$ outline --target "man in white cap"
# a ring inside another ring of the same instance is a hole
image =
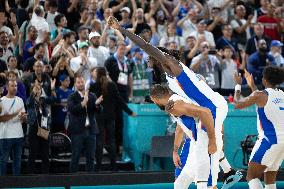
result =
[[[101,35],[97,32],[91,32],[89,35],[89,41],[91,45],[89,48],[88,53],[88,57],[96,58],[97,60],[97,66],[102,66],[103,68],[106,59],[110,56],[109,50],[105,47],[100,45]]]

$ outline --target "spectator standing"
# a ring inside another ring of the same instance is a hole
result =
[[[39,127],[46,130],[50,130],[50,125],[51,121],[50,116],[51,115],[49,110],[47,104],[49,104],[52,99],[44,94],[44,90],[41,85],[41,83],[36,80],[31,88],[31,92],[26,104],[27,108],[28,116],[28,121],[29,129],[28,127],[29,153],[29,157],[28,161],[29,165],[30,173],[34,174],[38,172],[37,171],[35,161],[39,153],[42,161],[41,168],[41,173],[48,174],[49,172],[49,140],[37,135]],[[55,83],[54,81],[52,87],[54,87]],[[37,66],[37,63],[34,65]]]
[[[167,35],[162,37],[160,41],[160,42],[159,46],[164,47],[165,47],[171,42],[175,42],[178,46],[180,48],[184,46],[184,39],[176,34],[176,24],[173,22],[168,24]]]
[[[60,85],[60,86],[56,88],[56,99],[54,104],[52,107],[52,124],[51,131],[52,133],[61,132],[66,133],[67,131],[67,126],[65,120],[69,118],[66,118],[67,114],[67,101],[68,97],[74,92],[69,88],[70,83],[70,79],[68,75],[67,75],[64,74],[59,77]]]
[[[49,31],[52,31],[56,29],[55,18],[59,13],[57,11],[58,7],[57,2],[57,0],[48,0],[44,2],[47,3],[47,11],[44,17],[45,17],[46,20],[49,26]]]
[[[197,25],[197,31],[191,33],[190,36],[195,36],[193,37],[197,38],[201,35],[204,35],[206,40],[209,44],[210,48],[215,48],[216,45],[215,44],[214,38],[212,33],[208,31],[206,31],[207,25],[207,21],[205,20],[200,20]]]
[[[23,56],[22,61],[24,62],[29,58],[31,58],[34,54],[34,49],[36,45],[36,40],[38,36],[38,33],[35,27],[34,26],[30,26],[28,29],[28,37],[27,41],[24,42],[23,51]]]
[[[115,130],[115,123],[116,109],[119,105],[127,113],[134,116],[135,114],[130,110],[125,102],[121,97],[117,89],[116,84],[109,79],[107,75],[106,69],[103,67],[98,67],[94,69],[94,76],[95,82],[90,84],[90,92],[94,93],[98,96],[103,99],[102,104],[103,111],[97,114],[96,115],[96,119],[98,123],[99,133],[97,136],[97,144],[96,157],[97,167],[99,171],[101,168],[102,159],[103,151],[103,146],[105,137],[105,131],[107,131],[108,145],[109,157],[111,162],[111,166],[112,170],[116,170],[116,153]]]
[[[80,52],[79,51],[79,45],[83,42],[88,42],[89,33],[89,29],[87,27],[83,26],[79,27],[78,31],[78,35],[79,39],[75,42],[74,47],[76,50],[76,52]],[[76,53],[78,54],[80,53]]]
[[[197,31],[197,25],[196,27],[197,21],[197,11],[195,9],[191,9],[186,16],[185,16],[180,20],[179,21],[177,24],[177,26],[181,27],[182,31],[183,37],[186,38],[194,31]]]
[[[275,61],[272,55],[268,54],[268,52],[266,52],[267,46],[266,41],[262,39],[261,38],[258,42],[258,51],[249,56],[248,61],[247,68],[248,72],[252,74],[256,85],[261,85],[262,83],[263,71],[265,67],[275,63]]]
[[[23,77],[23,73],[21,69],[18,69],[18,61],[16,56],[12,55],[13,56],[8,57],[7,64],[8,71],[12,71],[16,73],[18,78],[21,79]]]
[[[17,45],[17,39],[14,41],[10,41],[8,33],[5,32],[7,31],[0,31],[0,59],[6,62],[7,62],[8,57],[14,54],[15,50],[15,48]]]
[[[233,53],[232,49],[228,46],[226,46],[223,50],[223,57],[224,57],[221,62],[220,67],[222,71],[221,72],[221,94],[225,96],[229,96],[231,93],[231,96],[234,92],[235,83],[233,79],[232,78],[233,75],[238,72],[238,67],[237,62],[231,57],[233,57]]]
[[[57,57],[61,55],[62,54],[66,54],[70,59],[75,57],[77,56],[76,51],[77,50],[73,47],[74,41],[75,43],[76,33],[71,31],[66,33],[63,36],[63,41],[61,40],[54,48],[52,52],[52,57]]]
[[[132,74],[131,63],[129,59],[125,56],[126,52],[126,47],[124,42],[120,41],[118,44],[117,50],[115,54],[107,59],[105,63],[105,66],[109,74],[109,76],[112,80],[117,85],[120,96],[122,97],[125,102],[127,102],[132,98],[131,94],[134,94],[132,93],[133,83],[133,78]],[[115,125],[116,131],[116,140],[118,145],[122,145],[122,138],[123,120],[123,116],[121,107],[116,108],[116,127]]]
[[[230,24],[224,24],[222,28],[222,30],[223,36],[217,40],[216,45],[216,49],[221,50],[219,49],[223,49],[226,46],[230,46],[234,52],[234,53],[238,52],[238,47],[237,42],[234,38],[233,40],[232,33],[233,35],[233,30]]]
[[[281,28],[280,23],[281,23],[281,19],[275,17],[275,9],[274,5],[270,4],[268,6],[268,11],[266,15],[263,15],[259,17],[257,21],[263,24],[264,26],[264,34],[268,36],[273,40],[281,40],[280,37],[281,32]]]
[[[264,39],[266,42],[268,49],[267,47],[267,51],[269,51],[269,47],[271,42],[271,38],[269,37],[264,34],[264,28],[263,24],[259,23],[255,23],[253,27],[254,33],[255,35],[250,38],[247,42],[246,47],[246,53],[248,56],[256,52],[258,47],[258,42],[260,39]]]
[[[0,115],[0,127],[1,125],[0,132],[0,169],[1,167],[0,175],[7,175],[7,164],[12,151],[13,163],[13,175],[19,175],[21,172],[21,161],[22,149],[24,142],[24,136],[22,126],[22,122],[26,120],[26,116],[24,104],[21,98],[15,96],[17,92],[17,82],[10,80],[7,84],[7,88],[8,94],[1,98],[1,105],[2,111]]]
[[[132,66],[133,72],[133,95],[130,96],[133,96],[132,102],[135,103],[143,103],[145,100],[145,96],[147,96],[150,88],[149,83],[148,74],[146,68],[147,70],[147,63],[144,61],[143,56],[143,52],[140,48],[136,48],[138,49],[135,49],[133,59],[132,57],[133,62]]]
[[[56,27],[52,32],[51,30],[51,42],[53,47],[55,47],[63,37],[64,34],[70,31],[67,28],[66,30],[67,24],[67,20],[65,16],[66,15],[60,14],[59,14],[55,16],[54,20]]]
[[[206,82],[212,89],[216,90],[220,89],[219,70],[220,72],[220,62],[215,55],[210,55],[209,52],[209,43],[207,42],[203,42],[200,46],[200,50],[201,54],[193,58],[190,68],[195,72],[202,75],[206,80]]]
[[[24,72],[30,73],[33,72],[33,67],[35,63],[35,62],[39,61],[40,62],[44,65],[45,65],[48,63],[44,61],[45,51],[45,47],[46,47],[44,43],[38,43],[34,48],[35,54],[34,56],[27,59],[24,64],[24,69],[23,67]]]
[[[214,35],[214,39],[217,43],[217,41],[221,36],[222,38],[222,25],[226,23],[225,22],[221,16],[221,12],[220,11],[221,9],[217,7],[213,7],[211,11],[211,20],[210,18],[207,24],[207,30],[213,34]]]
[[[96,134],[98,134],[98,130],[95,117],[95,112],[100,110],[99,105],[102,101],[102,97],[97,99],[95,95],[85,90],[85,79],[81,76],[76,76],[75,79],[75,85],[76,91],[69,96],[67,105],[69,114],[69,122],[68,131],[71,137],[72,154],[70,166],[70,172],[74,173],[78,171],[78,166],[79,160],[84,148],[86,159],[86,171],[90,172],[94,172],[94,161],[96,145]]]
[[[101,35],[97,32],[91,32],[89,35],[89,40],[91,44],[91,47],[89,47],[88,52],[88,57],[89,57],[93,58],[97,60],[97,65],[95,66],[104,66],[104,63],[110,55],[109,50],[105,47],[100,45]]]
[[[284,67],[284,59],[281,53],[282,53],[283,43],[277,40],[273,40],[271,43],[270,47],[270,51],[269,54],[273,56],[275,61],[275,64],[280,67]]]
[[[33,15],[32,14],[31,25],[32,25],[36,28],[38,32],[38,36],[36,42],[36,43],[40,43],[44,41],[45,36],[50,32],[48,23],[47,22],[44,17],[45,13],[44,12],[44,8],[42,6],[38,5],[35,2],[35,7]]]
[[[72,70],[70,66],[70,61],[66,54],[63,55],[62,54],[54,67],[53,71],[52,72],[52,77],[55,78],[56,78],[56,86],[60,86],[60,78],[62,75],[66,75],[67,76],[72,80],[71,85],[73,87],[74,72]]]
[[[249,15],[247,21],[245,20],[246,12],[246,8],[242,5],[238,5],[235,9],[235,17],[230,23],[234,31],[234,35],[233,35],[236,40],[238,40],[238,48],[244,50],[248,39],[250,38],[250,27],[253,17],[253,15]]]
[[[95,67],[98,65],[96,64],[98,64],[96,59],[92,57],[88,57],[87,55],[89,46],[87,42],[82,42],[79,46],[80,53],[79,56],[76,57],[71,59],[70,62],[70,66],[75,75],[82,75],[86,81],[87,80],[90,78],[90,70]]]

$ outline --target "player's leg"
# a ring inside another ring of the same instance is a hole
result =
[[[194,181],[195,177],[195,172],[194,174],[195,166],[195,157],[194,153],[193,153],[195,149],[195,146],[192,142],[190,145],[188,156],[185,164],[179,175],[176,179],[174,183],[174,189],[188,189],[189,185]]]
[[[196,177],[197,189],[207,189],[207,185],[210,184],[211,180],[212,180],[211,177],[210,171],[211,173],[210,166],[210,157],[208,153],[208,136],[206,132],[200,128],[198,128],[197,133],[197,138],[195,152],[197,158],[196,161]]]

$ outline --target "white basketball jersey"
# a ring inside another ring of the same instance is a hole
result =
[[[273,142],[280,143],[284,143],[284,93],[281,89],[276,89],[268,88],[264,90],[266,91],[268,95],[268,99],[266,105],[262,108],[258,108],[258,114],[260,122],[260,125],[263,131],[265,137],[272,141]]]

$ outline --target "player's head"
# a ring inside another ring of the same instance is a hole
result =
[[[269,66],[264,69],[263,74],[262,82],[265,87],[265,88],[270,87],[274,87],[278,85],[279,85],[284,82],[284,69],[279,67],[273,66]]]
[[[168,87],[160,84],[156,84],[152,86],[150,90],[150,95],[151,99],[155,104],[159,106],[161,110],[165,110],[165,107],[168,102],[170,95],[170,93]]]

